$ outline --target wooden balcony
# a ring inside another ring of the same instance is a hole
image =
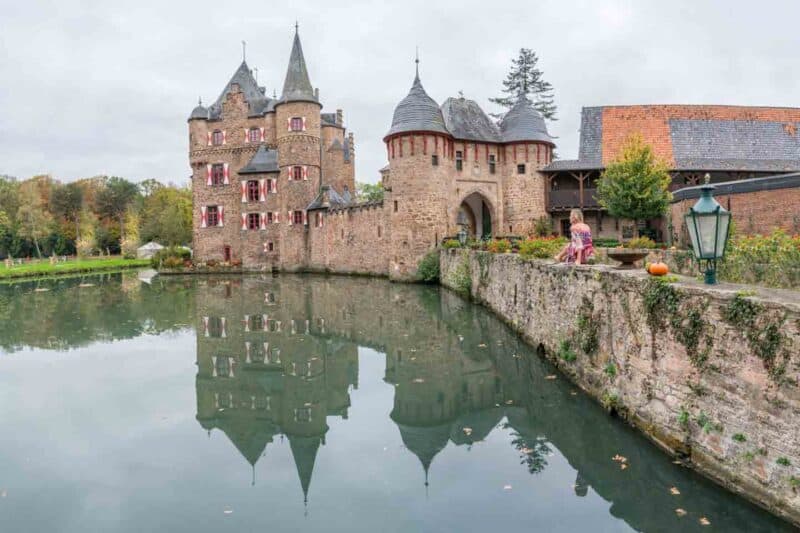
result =
[[[581,198],[581,189],[564,189],[548,191],[548,211],[566,210],[575,208],[588,209],[600,209],[600,206],[595,197],[598,190],[594,188],[583,189],[583,197]]]

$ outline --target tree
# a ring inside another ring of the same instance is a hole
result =
[[[83,191],[79,185],[73,182],[66,185],[56,184],[51,192],[50,203],[50,210],[56,217],[60,217],[75,224],[75,239],[77,242],[80,238],[80,216],[83,205]]]
[[[166,245],[182,245],[190,242],[192,237],[192,202],[191,191],[186,188],[177,188],[173,186],[162,186],[143,200],[141,231],[140,235],[143,242],[156,241]]]
[[[137,212],[133,209],[129,209],[126,214],[125,221],[125,236],[121,241],[121,252],[125,258],[135,258],[139,244],[139,228],[140,220]]]
[[[516,102],[521,93],[530,98],[535,109],[541,113],[543,117],[549,120],[556,120],[556,106],[554,102],[553,89],[551,84],[543,79],[543,72],[537,68],[539,58],[531,49],[521,48],[518,57],[512,60],[512,66],[506,78],[503,82],[503,92],[506,96],[490,98],[490,101],[509,110]],[[496,117],[503,116],[500,114],[492,114]]]
[[[50,233],[49,229],[52,219],[35,181],[29,180],[20,189],[20,203],[17,211],[18,233],[19,236],[32,240],[38,257],[42,256],[39,240],[45,237]]]
[[[357,182],[356,187],[358,201],[382,201],[384,197],[384,190],[382,184],[376,184]]]
[[[148,197],[150,196],[159,189],[163,188],[165,186],[155,179],[149,178],[139,183],[139,188],[143,197]]]
[[[95,196],[95,209],[99,215],[111,219],[115,219],[119,221],[120,237],[124,239],[124,223],[125,215],[128,209],[138,197],[139,193],[137,185],[119,177],[110,177],[105,181],[105,185],[99,190]]]
[[[607,166],[598,183],[597,191],[599,203],[613,216],[637,221],[637,234],[639,231],[639,222],[661,216],[666,212],[672,197],[669,188],[671,181],[667,164],[656,157],[650,145],[646,144],[640,135],[636,134],[627,138],[623,146],[621,155]]]

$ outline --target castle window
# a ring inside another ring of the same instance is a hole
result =
[[[223,144],[223,137],[224,139],[223,132],[220,130],[214,130],[212,134],[212,145],[217,146],[219,146]]]
[[[394,202],[394,212],[398,212],[398,202],[396,199]]]
[[[253,143],[257,143],[261,141],[261,133],[260,128],[258,128],[254,127],[249,130],[249,142]]]
[[[456,170],[458,171],[462,171],[463,167],[463,152],[461,151],[456,151],[455,156]]]
[[[493,153],[492,155],[489,155],[489,173],[491,174],[495,174],[496,170],[496,157]]]
[[[263,315],[252,315],[249,317],[250,321],[250,329],[254,331],[262,330],[264,327]]]
[[[247,230],[258,230],[260,226],[260,213],[247,213]]]
[[[315,227],[323,227],[323,214],[320,212],[316,212],[315,215]]]
[[[381,226],[378,226],[377,229],[377,235],[379,239],[382,235],[382,230]]]
[[[247,198],[249,202],[259,202],[259,182],[256,180],[249,180],[247,183]]]
[[[211,170],[211,182],[212,186],[220,186],[224,185],[224,164],[218,163],[212,165]]]
[[[209,337],[219,338],[222,337],[222,333],[224,328],[222,319],[219,317],[208,317],[208,324],[207,328]]]
[[[517,173],[520,174],[525,174],[526,168],[525,164],[518,164],[517,167]]]
[[[218,206],[207,206],[206,211],[206,218],[207,222],[206,223],[208,227],[215,227],[219,225],[219,210]]]
[[[292,220],[293,224],[303,224],[303,211],[299,210],[296,210],[292,212]]]
[[[300,181],[303,180],[303,168],[300,166],[296,166],[292,167],[292,179],[296,181]]]
[[[266,220],[267,224],[271,224],[276,222],[275,214],[272,212],[267,212]]]
[[[431,162],[432,166],[438,166],[439,164],[439,160],[438,155],[435,154],[431,156]]]
[[[290,127],[291,131],[303,131],[303,121],[301,117],[292,117],[290,123]]]
[[[269,241],[268,243],[267,241],[266,251],[269,252],[273,252],[274,250],[274,243],[273,241]]]

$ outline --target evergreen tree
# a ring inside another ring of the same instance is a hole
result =
[[[661,216],[666,212],[672,196],[669,190],[671,180],[666,163],[656,158],[650,145],[646,144],[640,135],[631,135],[624,143],[621,155],[607,166],[598,183],[597,190],[598,201],[613,217],[629,219],[637,222],[637,233],[640,222]]]
[[[544,80],[542,71],[537,68],[539,58],[531,49],[521,48],[518,57],[512,60],[512,66],[506,78],[503,82],[503,92],[506,96],[495,98],[490,98],[490,101],[507,109],[512,107],[520,94],[524,94],[533,102],[534,108],[538,110],[546,120],[556,120],[556,106],[554,102],[553,89],[550,83]],[[492,114],[497,118],[503,114]]]

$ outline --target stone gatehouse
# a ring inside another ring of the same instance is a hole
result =
[[[398,280],[413,278],[419,260],[445,237],[454,235],[464,226],[472,237],[529,234],[536,219],[546,215],[543,177],[539,170],[551,162],[555,145],[541,116],[523,96],[497,125],[475,101],[458,96],[438,105],[423,89],[418,68],[408,95],[398,103],[384,140],[389,164],[382,170],[383,202],[363,203],[354,202],[354,140],[344,125],[342,110],[323,114],[318,90],[312,88],[299,37],[296,32],[281,97],[267,97],[244,60],[212,106],[198,105],[190,114],[189,125],[194,207],[193,232],[196,261],[236,261],[251,269],[312,270],[382,274]]]

